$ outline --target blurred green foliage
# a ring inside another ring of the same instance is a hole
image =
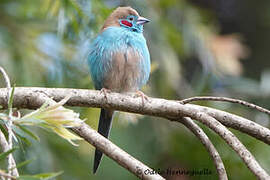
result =
[[[127,1],[123,0],[30,0],[18,1],[0,0],[0,65],[6,69],[12,81],[17,86],[30,86],[80,88],[94,89],[88,72],[86,58],[89,45],[98,32],[106,18],[115,7],[127,5],[131,6],[144,16],[152,20],[146,25],[144,34],[147,40],[152,60],[152,71],[149,83],[143,90],[148,96],[177,99],[198,95],[208,95],[225,96],[243,99],[269,108],[270,86],[270,65],[268,47],[270,40],[270,25],[269,20],[270,14],[260,8],[268,9],[270,5],[269,1],[256,2],[251,0],[243,1],[230,0],[216,2],[205,0],[180,1],[176,0]],[[120,113],[115,118],[110,138],[113,142],[138,159],[155,169],[165,170],[169,168],[193,170],[208,169],[213,173],[209,176],[168,176],[167,179],[218,179],[213,163],[202,144],[182,125],[153,117],[134,116]],[[67,142],[51,133],[37,129],[30,129],[40,135],[40,142],[33,141],[31,146],[23,143],[23,148],[16,151],[16,159],[18,163],[30,159],[34,160],[18,170],[23,174],[33,174],[64,171],[57,179],[71,180],[78,179],[135,179],[137,178],[108,158],[104,157],[97,175],[92,175],[93,152],[94,148],[85,142],[80,142],[80,147],[73,147]],[[218,136],[202,126],[220,153],[230,179],[255,179],[241,160]],[[244,134],[233,131],[255,156],[266,170],[270,170],[270,151],[268,146]],[[269,127],[269,117],[236,105],[225,103],[204,102],[200,104],[228,111],[248,118]],[[91,127],[96,128],[99,114],[99,110],[95,108],[72,108],[76,111],[81,113],[81,119],[87,118],[87,122]],[[0,80],[0,85],[4,87],[4,81]]]

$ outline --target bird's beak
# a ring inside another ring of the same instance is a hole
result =
[[[151,21],[146,18],[140,16],[137,20],[137,24],[136,22],[137,25],[142,25]]]

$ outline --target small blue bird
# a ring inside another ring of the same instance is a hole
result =
[[[139,92],[142,94],[139,90],[148,81],[150,72],[150,57],[146,41],[143,35],[143,25],[150,21],[143,17],[139,16],[138,12],[130,7],[119,7],[112,12],[105,22],[100,32],[91,45],[88,60],[91,75],[95,88],[104,92],[108,90],[121,93],[132,92]],[[99,119],[98,132],[107,138],[108,138],[111,127],[114,111],[114,110],[102,108]],[[102,157],[102,153],[97,148],[95,152],[93,173],[96,172]]]

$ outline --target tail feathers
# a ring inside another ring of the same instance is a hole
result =
[[[98,132],[105,137],[108,138],[110,132],[113,116],[114,111],[110,110],[101,109],[100,117],[99,122],[98,128]],[[101,160],[103,153],[97,149],[95,151],[94,163],[93,172],[95,174],[98,168],[101,161]]]

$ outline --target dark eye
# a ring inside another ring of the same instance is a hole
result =
[[[134,21],[132,20],[135,18],[131,17],[129,19],[130,21]]]

